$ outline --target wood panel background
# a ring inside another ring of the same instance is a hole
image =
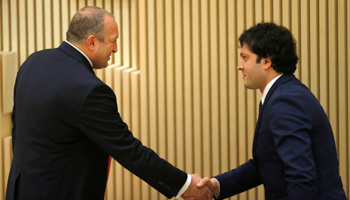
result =
[[[102,7],[115,14],[120,31],[119,50],[111,60],[108,68],[96,71],[97,75],[115,90],[121,115],[136,137],[171,163],[189,173],[197,173],[203,176],[212,176],[230,170],[245,162],[252,157],[252,141],[258,113],[257,106],[261,96],[260,91],[245,90],[241,77],[241,73],[236,70],[239,54],[237,38],[246,29],[259,22],[274,22],[288,27],[292,32],[297,42],[297,49],[300,60],[297,67],[296,76],[309,87],[322,104],[331,122],[334,131],[340,163],[340,171],[347,196],[350,192],[350,139],[349,135],[350,113],[349,97],[350,93],[350,14],[350,3],[344,0],[103,0],[0,0],[0,57],[9,52],[16,52],[16,66],[4,66],[0,63],[2,69],[12,67],[17,69],[30,54],[39,50],[58,47],[65,38],[65,32],[74,13],[83,6],[92,5]],[[115,162],[113,162],[106,193],[106,200],[123,199],[167,199]],[[5,113],[3,98],[0,98],[1,107],[0,120],[0,199],[4,196],[10,159],[10,135],[12,126],[9,113]],[[259,187],[231,198],[237,200],[252,200],[263,199],[263,188]],[[4,96],[4,89],[0,86],[0,96]],[[0,74],[0,84],[5,82]]]

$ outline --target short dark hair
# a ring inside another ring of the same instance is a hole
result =
[[[272,63],[272,67],[276,72],[288,74],[293,74],[296,69],[296,65],[298,61],[298,57],[296,53],[296,43],[291,32],[286,28],[282,26],[279,26],[274,23],[260,23],[243,32],[239,38],[240,45],[247,44],[249,48],[254,54],[258,55],[257,62],[260,62],[261,58],[270,58]]]
[[[115,18],[112,14],[105,10],[99,7],[89,6],[90,7],[85,7],[79,10],[73,17],[69,26],[66,36],[67,41],[76,43],[80,44],[85,40],[91,35],[94,35],[100,42],[104,42],[105,33],[104,30],[104,24],[105,26],[104,18],[106,15]]]

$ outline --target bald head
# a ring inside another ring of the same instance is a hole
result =
[[[70,24],[69,28],[66,34],[67,38],[65,39],[71,43],[82,44],[90,35],[94,35],[101,42],[103,42],[105,34],[104,29],[105,24],[104,17],[107,16],[114,18],[112,14],[105,10],[101,8],[97,7],[84,7],[77,12],[73,17]]]

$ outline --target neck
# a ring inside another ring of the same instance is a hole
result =
[[[272,73],[268,73],[267,76],[266,82],[263,88],[260,88],[260,92],[263,93],[266,87],[270,81],[271,81],[278,76],[282,74],[283,73],[279,73],[274,70],[272,71],[270,72]]]

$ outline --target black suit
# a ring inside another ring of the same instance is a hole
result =
[[[19,70],[16,81],[13,116],[13,143],[14,155],[8,182],[6,200],[19,199],[33,200],[62,199],[90,199],[103,200],[107,178],[107,168],[109,155],[116,159],[119,163],[163,194],[169,198],[175,196],[186,181],[187,174],[162,159],[150,149],[142,145],[140,141],[134,137],[119,115],[114,92],[109,87],[96,77],[87,59],[79,52],[64,41],[57,49],[44,50],[33,54],[23,63]]]

